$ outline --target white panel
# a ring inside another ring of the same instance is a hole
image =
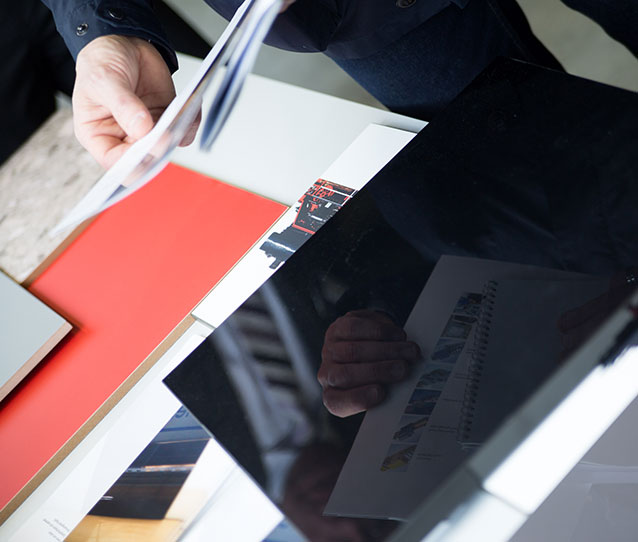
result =
[[[422,121],[340,99],[251,74],[226,125],[210,152],[199,151],[199,137],[191,146],[177,149],[171,154],[171,161],[288,205],[293,205],[304,191],[319,178],[353,140],[370,124],[379,124],[417,133],[426,123]],[[176,87],[182,86],[196,70],[200,62],[189,57],[180,56],[181,68],[175,77]]]

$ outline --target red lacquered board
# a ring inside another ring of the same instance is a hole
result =
[[[47,465],[96,414],[150,354],[287,208],[283,205],[170,163],[158,176],[140,190],[100,215],[45,270],[32,284],[29,290],[73,323],[75,329],[0,406],[0,508],[4,517],[23,500],[45,474]]]

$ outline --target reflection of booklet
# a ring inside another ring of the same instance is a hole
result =
[[[524,280],[489,281],[484,292],[486,301],[480,321],[464,401],[464,410],[459,429],[459,439],[466,448],[481,445],[500,421],[537,388],[561,357],[561,335],[556,323],[559,316],[566,311],[578,306],[602,293],[601,280]],[[518,370],[522,365],[526,368],[524,374]]]
[[[408,337],[418,343],[426,358],[413,369],[411,378],[391,389],[385,403],[367,413],[324,512],[329,515],[405,519],[429,492],[433,490],[463,459],[467,453],[458,441],[458,431],[479,318],[483,304],[483,287],[491,280],[521,279],[537,281],[567,281],[589,279],[583,275],[530,266],[460,257],[444,256],[439,261],[415,305],[405,327]],[[607,282],[585,280],[596,285],[584,293],[585,297],[604,291]]]
[[[22,287],[0,271],[0,299],[2,303],[0,313],[0,402],[32,370],[71,329],[71,325]]]

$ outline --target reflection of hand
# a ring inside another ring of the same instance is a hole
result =
[[[155,47],[143,39],[111,35],[95,38],[81,50],[77,58],[76,69],[76,82],[73,94],[74,128],[78,140],[103,167],[108,168],[137,140],[145,136],[176,94],[168,67]],[[182,142],[186,144],[192,141],[197,126],[193,126],[192,133]]]
[[[406,340],[406,333],[395,324],[387,314],[371,310],[359,310],[349,312],[332,323],[326,332],[322,352],[322,361],[318,374],[318,379],[323,389],[323,398],[326,408],[335,415],[345,417],[368,409],[380,403],[385,396],[384,384],[400,381],[406,377],[409,371],[409,364],[420,357],[420,351],[416,343]]]
[[[574,309],[565,312],[559,319],[558,326],[561,333],[562,347],[562,357],[564,358],[571,353],[586,340],[605,319],[628,298],[631,293],[636,289],[636,284],[627,284],[624,273],[613,276],[608,291],[601,295]]]

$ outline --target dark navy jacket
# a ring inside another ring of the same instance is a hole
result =
[[[284,49],[307,52],[322,51],[335,58],[362,58],[373,53],[392,42],[452,4],[462,7],[470,0],[298,0],[288,10],[279,16],[266,42]],[[135,36],[150,40],[156,45],[172,69],[176,69],[176,60],[173,51],[152,10],[152,0],[42,0],[53,12],[57,27],[75,58],[82,47],[98,36],[112,34]],[[242,0],[207,0],[205,1],[226,19],[230,19]]]

